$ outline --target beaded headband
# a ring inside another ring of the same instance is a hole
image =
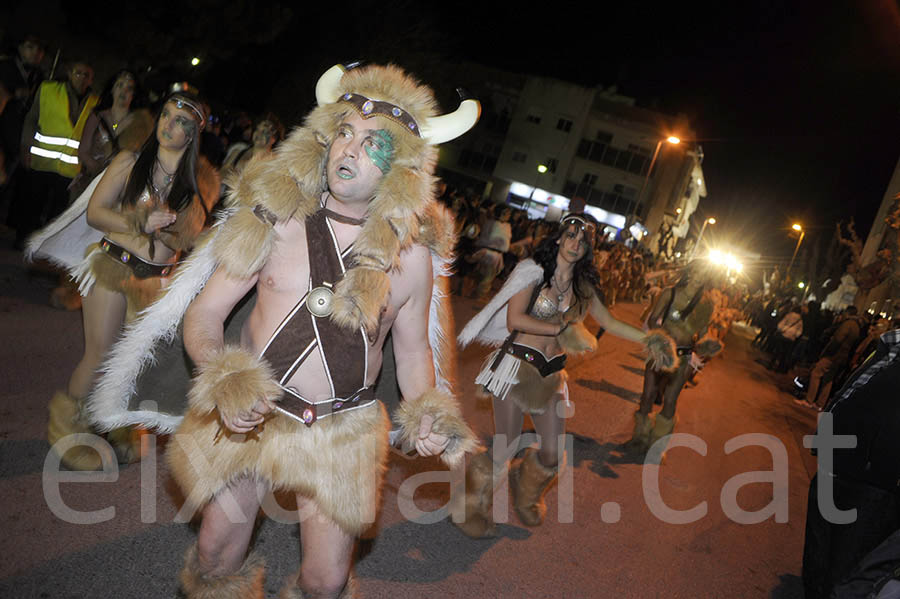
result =
[[[575,225],[585,232],[593,236],[597,229],[597,225],[581,216],[576,214],[565,216],[562,222],[563,227],[567,227],[573,225]]]
[[[349,93],[345,93],[338,100],[352,105],[363,119],[367,119],[376,116],[382,116],[400,124],[407,130],[418,137],[421,137],[417,123],[409,113],[396,105],[384,101],[372,100],[360,94]]]
[[[195,114],[199,123],[199,129],[202,130],[206,124],[206,120],[202,108],[192,101],[180,95],[173,95],[168,101],[173,102],[177,108],[182,109],[186,108]]]

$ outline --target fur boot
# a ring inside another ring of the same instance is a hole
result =
[[[185,563],[180,575],[181,585],[187,599],[263,599],[264,560],[253,551],[249,554],[239,569],[234,574],[215,577],[208,577],[202,574],[199,565],[196,542],[188,550],[185,556]]]
[[[470,461],[466,470],[465,481],[465,487],[454,489],[453,498],[455,505],[451,513],[458,513],[461,506],[464,511],[464,520],[460,522],[453,522],[463,533],[472,538],[477,538],[494,536],[496,532],[492,514],[494,489],[501,476],[506,476],[506,468],[500,468],[496,478],[494,474],[494,464],[489,452],[483,452],[474,456]],[[465,505],[459,506],[460,500]]]
[[[89,425],[82,408],[82,401],[73,397],[62,391],[57,391],[48,405],[49,416],[48,425],[48,440],[52,448],[57,442],[71,434],[95,434]],[[65,452],[61,457],[61,463],[71,470],[89,471],[102,469],[104,460],[102,455],[94,447],[86,445],[76,445]],[[111,452],[106,457],[109,462],[116,461]],[[107,443],[103,442],[101,451],[110,449]]]
[[[655,418],[655,422],[649,437],[648,446],[652,446],[656,441],[667,435],[671,434],[674,428],[677,419],[676,415],[671,419],[665,417],[658,413]]]
[[[654,423],[649,414],[644,414],[638,409],[634,414],[635,425],[632,437],[626,444],[626,448],[641,449],[646,449],[649,445],[650,433]]]
[[[533,448],[528,448],[521,462],[510,471],[510,482],[513,492],[515,509],[521,521],[528,526],[537,526],[542,523],[546,512],[546,506],[543,500],[543,494],[547,488],[556,476],[558,468],[548,468],[541,464],[538,458],[538,452]]]
[[[291,577],[289,583],[283,587],[279,595],[279,599],[303,599],[307,596],[298,585],[299,575]],[[358,588],[355,578],[351,572],[348,578],[345,587],[337,599],[354,599],[357,595]]]
[[[147,430],[135,427],[128,426],[115,429],[107,433],[107,439],[115,452],[120,464],[130,464],[135,463],[141,460],[143,455],[142,437],[149,432]]]

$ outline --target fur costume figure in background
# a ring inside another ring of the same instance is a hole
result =
[[[709,273],[699,263],[692,263],[684,272],[678,283],[663,290],[658,296],[648,319],[648,325],[659,327],[670,335],[677,345],[678,364],[674,371],[667,372],[648,364],[645,370],[644,383],[640,406],[633,416],[635,421],[632,437],[625,445],[629,448],[644,453],[659,440],[673,432],[676,421],[675,411],[678,397],[690,373],[692,354],[707,360],[722,350],[722,343],[717,339],[705,336],[714,314],[715,305]],[[661,400],[663,407],[655,418],[650,414],[653,404]],[[652,459],[662,460],[664,447],[660,446]]]
[[[465,133],[478,119],[480,108],[475,100],[465,100],[454,114],[438,116],[432,93],[395,67],[368,66],[349,69],[334,67],[323,75],[316,88],[318,106],[269,157],[254,158],[229,185],[232,190],[222,217],[182,267],[162,297],[133,323],[109,356],[90,401],[91,414],[104,429],[135,421],[175,434],[166,459],[192,507],[201,508],[232,482],[249,477],[274,489],[287,490],[315,499],[318,509],[348,535],[357,535],[373,522],[387,456],[389,419],[381,405],[335,414],[306,425],[274,412],[260,434],[219,434],[222,419],[244,409],[261,393],[278,397],[267,361],[236,345],[242,322],[253,306],[254,298],[237,307],[225,333],[226,350],[203,364],[190,391],[187,410],[176,392],[153,407],[136,402],[159,397],[145,393],[148,369],[153,362],[170,365],[182,360],[176,338],[184,312],[217,268],[236,280],[249,278],[263,269],[279,239],[275,225],[295,221],[307,224],[321,212],[327,187],[326,162],[341,125],[352,116],[376,116],[394,141],[393,157],[379,180],[361,229],[344,261],[345,271],[332,287],[331,312],[320,316],[346,331],[378,339],[382,312],[390,293],[390,277],[402,252],[414,244],[430,249],[434,281],[427,323],[437,386],[418,397],[407,397],[393,416],[405,443],[414,444],[423,414],[434,417],[432,431],[451,440],[440,458],[452,467],[478,445],[450,391],[450,365],[454,364],[454,349],[444,333],[450,317],[446,287],[455,234],[451,215],[433,199],[437,151],[433,145]]]

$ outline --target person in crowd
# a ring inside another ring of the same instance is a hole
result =
[[[677,346],[678,364],[674,370],[664,370],[651,363],[646,366],[639,409],[634,413],[635,424],[631,439],[626,444],[627,448],[645,452],[660,439],[672,433],[676,423],[676,410],[678,398],[690,373],[692,355],[696,354],[699,359],[708,359],[721,350],[722,344],[716,339],[704,339],[716,306],[708,291],[714,286],[711,273],[700,262],[696,261],[688,266],[677,283],[660,293],[648,319],[648,325],[662,329],[673,338]],[[662,410],[653,418],[649,413],[658,398],[662,398]]]
[[[781,373],[787,372],[790,364],[790,356],[795,343],[801,337],[803,330],[803,322],[802,311],[799,306],[795,306],[778,323],[773,344],[773,350],[770,368]]]
[[[45,43],[36,36],[29,34],[18,44],[12,56],[0,58],[0,188],[4,188],[13,176],[19,161],[22,128],[24,119],[30,109],[37,87],[45,78],[40,66],[45,54]]]
[[[89,62],[75,59],[68,68],[66,81],[49,81],[41,84],[23,124],[21,142],[21,164],[25,171],[22,193],[18,193],[10,215],[16,231],[15,247],[21,249],[27,236],[44,223],[60,214],[67,206],[69,198],[68,187],[81,168],[77,150],[88,118],[100,98],[90,90],[94,74]]]
[[[465,259],[471,263],[475,264],[474,270],[477,282],[472,293],[473,298],[482,299],[489,293],[494,280],[503,269],[504,263],[504,255],[509,249],[512,237],[512,230],[509,221],[511,214],[511,210],[508,206],[499,205],[494,208],[494,216],[486,219],[481,227],[480,235],[475,244],[474,252]]]
[[[822,409],[828,400],[834,380],[844,369],[848,364],[851,354],[860,338],[862,330],[862,322],[858,315],[857,307],[851,305],[846,308],[842,316],[835,324],[836,328],[829,341],[823,350],[810,375],[809,385],[805,399],[794,399],[795,403],[811,408]]]
[[[818,471],[810,482],[802,564],[802,575],[806,598],[869,597],[875,595],[850,593],[850,588],[859,585],[859,573],[854,572],[860,560],[900,528],[900,494],[897,483],[900,477],[900,404],[897,400],[897,390],[900,385],[900,329],[881,333],[875,353],[856,370],[826,408],[819,422],[830,423],[829,435],[853,436],[855,446],[830,449],[827,455],[818,449]],[[819,497],[830,488],[830,496]],[[835,509],[843,512],[836,516]]]
[[[70,186],[70,196],[73,201],[81,194],[91,181],[105,169],[119,151],[124,150],[134,153],[138,151],[152,132],[154,123],[152,115],[143,107],[144,101],[135,72],[128,69],[122,69],[113,75],[104,88],[98,103],[87,119],[78,151],[81,168]]]
[[[284,128],[279,119],[273,114],[269,113],[259,121],[253,131],[251,144],[240,141],[230,146],[223,162],[222,172],[224,181],[242,169],[255,156],[269,154],[278,142],[284,138]]]
[[[596,347],[594,339],[580,323],[588,312],[608,331],[627,340],[645,344],[654,368],[671,368],[675,362],[673,341],[657,330],[648,334],[613,318],[596,295],[597,274],[593,264],[593,241],[597,223],[590,215],[574,213],[565,216],[557,233],[540,244],[532,258],[521,261],[498,293],[463,329],[457,340],[464,346],[474,341],[502,347],[489,355],[475,381],[493,397],[494,433],[494,450],[478,454],[470,461],[467,471],[464,500],[464,519],[456,524],[470,537],[490,535],[494,528],[492,513],[494,487],[506,475],[508,461],[517,452],[525,414],[529,415],[540,438],[539,449],[527,448],[523,457],[509,473],[516,511],[523,523],[532,527],[542,523],[545,511],[542,494],[557,474],[561,457],[559,443],[565,430],[565,417],[570,405],[565,369],[566,352],[579,353]]]
[[[48,439],[52,445],[69,434],[91,432],[83,402],[93,386],[102,359],[121,333],[123,326],[157,297],[165,279],[171,276],[180,255],[192,246],[209,219],[211,209],[218,200],[219,176],[199,154],[199,138],[206,116],[199,99],[193,94],[181,92],[168,96],[156,120],[155,134],[149,137],[138,152],[122,151],[115,156],[103,175],[88,187],[81,201],[29,241],[28,257],[44,257],[57,236],[64,235],[84,219],[100,239],[86,248],[67,247],[67,252],[85,256],[70,269],[82,294],[85,346],[84,354],[71,376],[66,390],[57,392],[49,403]],[[96,470],[102,466],[104,457],[90,445],[78,445],[59,456],[67,468],[79,470]],[[111,432],[109,438],[121,462],[139,460],[139,437],[127,427]],[[49,256],[63,264],[66,258]]]

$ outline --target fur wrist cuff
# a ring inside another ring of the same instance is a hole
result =
[[[648,361],[654,369],[670,372],[677,368],[676,351],[676,345],[673,339],[662,329],[653,329],[644,337],[643,341],[648,353]]]
[[[597,343],[596,339],[581,322],[571,322],[557,337],[557,341],[566,354],[575,355],[590,351],[595,351],[597,347]]]
[[[695,352],[700,356],[704,358],[709,358],[718,354],[723,348],[723,344],[719,341],[713,338],[704,338],[695,345]]]
[[[189,406],[203,416],[218,408],[221,418],[228,421],[242,411],[249,411],[258,399],[265,397],[272,399],[279,397],[282,391],[275,381],[268,365],[244,349],[233,346],[227,346],[215,354],[205,365],[199,368],[189,393]]]
[[[474,451],[479,445],[473,432],[462,417],[457,401],[452,395],[432,387],[416,400],[402,401],[394,416],[394,420],[401,430],[401,439],[405,445],[412,445],[417,440],[421,418],[427,414],[434,416],[433,432],[450,438],[449,444],[441,455],[442,461],[452,468],[463,462],[465,453]]]

